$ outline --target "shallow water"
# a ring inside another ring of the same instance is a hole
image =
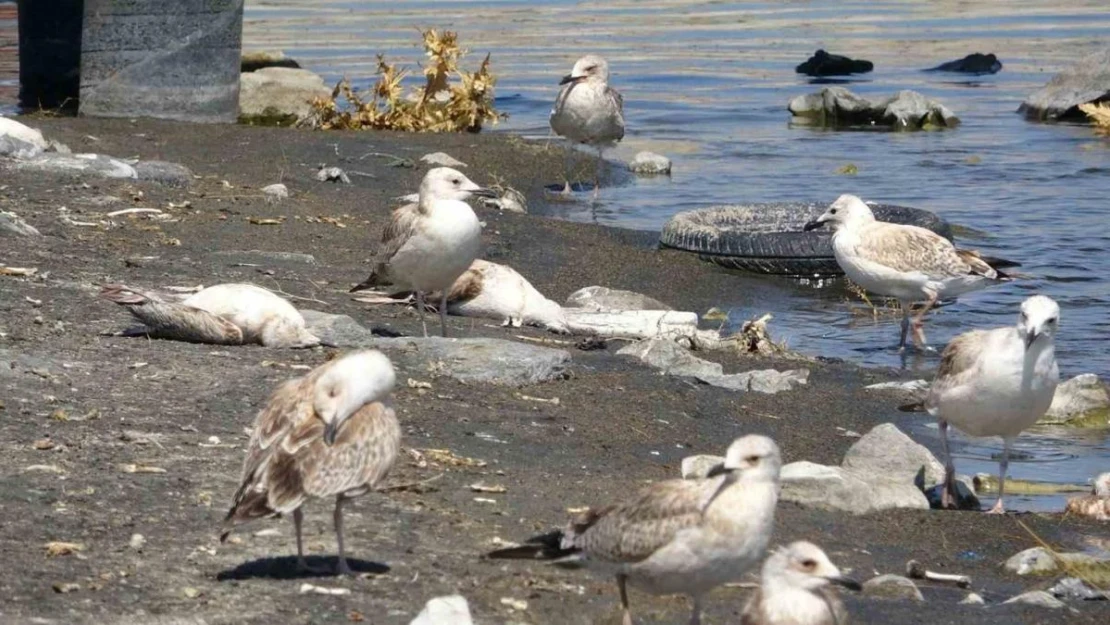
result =
[[[496,1],[384,2],[361,0],[247,0],[244,34],[245,49],[281,49],[332,83],[345,75],[363,87],[372,80],[377,52],[412,67],[421,57],[418,27],[453,28],[473,52],[463,63],[472,67],[489,51],[498,77],[498,107],[511,117],[495,129],[538,139],[549,137],[547,118],[560,78],[583,52],[601,53],[611,62],[613,85],[624,93],[629,136],[607,157],[620,163],[643,148],[669,155],[676,165],[671,178],[633,179],[629,185],[602,190],[600,204],[554,205],[557,217],[655,231],[674,212],[725,203],[800,200],[826,202],[847,191],[871,200],[930,209],[978,234],[961,242],[1019,262],[1033,278],[969,295],[930,316],[926,329],[937,347],[964,329],[1012,323],[1020,300],[1036,291],[1057,298],[1063,310],[1058,346],[1063,377],[1091,371],[1110,378],[1110,339],[1109,229],[1105,224],[1106,192],[1110,184],[1110,140],[1097,138],[1087,126],[1029,124],[1014,112],[1022,99],[1075,59],[1106,44],[1110,12],[1104,0],[1083,0],[1059,7],[1026,0],[988,2],[838,1],[718,2],[623,0],[605,3]],[[937,362],[935,355],[900,359],[892,350],[898,331],[896,315],[873,319],[838,285],[817,289],[781,278],[782,300],[753,302],[742,293],[722,293],[720,304],[736,322],[770,310],[774,334],[803,352],[844,358],[870,366],[905,367],[916,377],[929,377]],[[876,62],[876,70],[851,82],[851,89],[872,97],[910,88],[942,101],[964,121],[957,130],[924,133],[834,132],[791,126],[785,106],[791,97],[819,89],[792,69],[818,48]],[[1105,432],[1060,435],[1040,432],[1020,439],[1017,448],[1029,458],[1011,463],[1011,476],[1079,484],[1108,465],[1110,442]],[[1005,66],[998,75],[975,77],[919,71],[975,51],[996,53]],[[997,440],[957,443],[957,465],[960,472],[996,471]],[[936,429],[922,422],[913,433],[935,447]],[[1059,500],[1014,501],[1015,508],[1059,507]],[[859,168],[856,176],[835,173],[847,163]]]

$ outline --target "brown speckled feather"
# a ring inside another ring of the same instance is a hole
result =
[[[920,272],[934,279],[942,279],[974,274],[982,275],[989,278],[997,278],[997,273],[974,252],[957,250],[950,241],[931,231],[924,228],[880,222],[875,222],[861,232],[856,253],[864,258],[901,272]]]
[[[422,211],[418,203],[410,203],[396,209],[392,212],[390,220],[382,232],[381,243],[375,255],[371,276],[352,290],[360,290],[377,286],[388,286],[391,282],[389,275],[389,264],[392,258],[411,237]]]
[[[468,301],[478,296],[482,289],[490,263],[480,260],[476,260],[452,285],[449,291],[447,300],[449,304]]]
[[[1066,502],[1065,513],[1105,521],[1110,520],[1110,499],[1104,498],[1089,494],[1071,498]]]
[[[937,398],[942,392],[965,383],[969,375],[972,375],[981,356],[989,331],[983,330],[974,330],[959,335],[950,341],[941,354],[941,361],[925,402],[926,409],[935,407]]]
[[[643,489],[633,498],[623,503],[596,511],[574,520],[567,531],[568,540],[592,558],[617,562],[638,562],[651,556],[655,551],[669,543],[680,530],[700,524],[703,519],[703,508],[710,493],[719,487],[720,479],[705,480],[670,480],[657,483]]]
[[[774,618],[767,612],[762,589],[757,589],[749,599],[745,606],[741,616],[740,625],[847,625],[849,621],[847,611],[840,597],[833,589],[827,587],[819,589],[814,593],[822,598],[829,609],[820,619],[803,621],[795,618]]]

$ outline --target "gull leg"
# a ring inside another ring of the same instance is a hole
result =
[[[441,323],[441,332],[443,337],[448,337],[446,317],[447,305],[447,289],[444,289],[441,299],[439,309],[439,315]]]
[[[600,183],[601,170],[603,162],[603,149],[599,147],[598,150],[598,157],[596,162],[595,171],[594,188],[593,199],[596,201],[599,195]]]
[[[949,449],[947,432],[948,428],[948,423],[943,419],[939,421],[942,450],[945,457],[945,473],[941,498],[943,509],[955,508],[958,507],[958,497],[955,489],[954,472],[954,466]]]
[[[423,331],[423,335],[426,339],[428,336],[425,318],[425,312],[424,293],[421,291],[416,291],[416,303]]]
[[[690,621],[690,625],[701,625],[701,596],[692,596],[692,613]]]
[[[622,610],[622,625],[633,625],[633,623],[630,611],[626,587],[626,583],[627,577],[623,574],[618,573],[616,579],[618,586]]]
[[[905,349],[907,336],[910,325],[910,309],[908,304],[904,301],[900,303],[903,314],[901,325],[901,329],[900,340],[898,346],[899,353],[903,353]]]
[[[1004,446],[1001,462],[1000,460],[999,487],[999,495],[997,500],[993,507],[987,512],[990,514],[1005,514],[1003,502],[1005,479],[1008,466],[1008,459],[1013,441],[1013,438],[1003,438]]]
[[[573,147],[569,141],[564,141],[564,188],[562,192],[562,196],[569,197],[572,195],[572,188],[569,181],[570,159]]]
[[[349,567],[345,557],[343,531],[342,508],[346,498],[342,495],[337,496],[333,515],[334,523],[337,539],[338,561],[336,572],[340,575],[352,575],[353,573]]]
[[[923,328],[925,316],[932,307],[937,302],[937,294],[929,291],[927,301],[925,306],[913,321],[913,325],[914,341],[918,348],[924,351],[932,351],[927,344]]]
[[[296,567],[298,572],[305,573],[321,573],[321,570],[309,566],[304,556],[303,551],[302,531],[303,517],[302,509],[299,506],[293,513],[293,518],[295,529],[297,549],[297,562]]]

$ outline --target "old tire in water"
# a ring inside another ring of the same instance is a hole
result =
[[[720,206],[678,213],[665,224],[661,234],[661,242],[664,246],[696,253],[704,260],[729,268],[769,274],[801,276],[833,276],[842,274],[833,255],[830,232],[822,230],[803,232],[804,224],[822,214],[828,205],[813,203],[764,203]],[[869,204],[878,220],[920,226],[951,240],[951,228],[945,220],[928,211],[893,205]]]

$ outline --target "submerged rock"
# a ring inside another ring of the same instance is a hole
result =
[[[673,308],[652,297],[631,291],[616,289],[596,285],[580,289],[567,297],[566,306],[571,307],[605,311],[644,310],[673,310]]]
[[[952,128],[959,124],[959,119],[945,106],[914,91],[904,90],[885,100],[873,101],[853,93],[846,88],[833,86],[823,88],[820,92],[794,97],[788,107],[794,116],[813,124],[831,127],[874,126],[887,126],[897,130],[916,130],[938,128]]]
[[[671,174],[672,164],[670,159],[661,155],[646,151],[641,151],[634,156],[633,160],[629,162],[628,169],[634,173],[644,175]]]
[[[1055,76],[1043,87],[1029,96],[1019,107],[1018,112],[1033,120],[1044,121],[1067,120],[1088,121],[1087,116],[1078,108],[1081,104],[1098,102],[1110,100],[1110,47],[1087,56]]]
[[[472,619],[467,601],[462,595],[451,595],[434,598],[428,601],[420,613],[411,621],[409,625],[473,625]]]
[[[311,102],[315,97],[328,98],[332,93],[319,75],[304,69],[272,66],[240,74],[239,116],[244,121],[271,124],[291,124],[312,112]]]
[[[903,576],[892,574],[883,574],[866,581],[862,585],[862,591],[865,596],[918,601],[923,602],[925,598],[912,580]]]
[[[980,53],[972,53],[961,59],[950,61],[924,71],[936,71],[953,72],[975,74],[991,74],[996,73],[1002,69],[1002,64],[993,53],[984,54]]]
[[[808,60],[796,66],[796,73],[817,77],[857,74],[871,72],[874,67],[872,61],[852,59],[841,55],[831,54],[822,49],[818,49]]]
[[[1110,397],[1105,386],[1096,374],[1089,373],[1079,375],[1058,385],[1051,406],[1039,422],[1051,424],[1073,424],[1091,427],[1104,427],[1110,424]]]

